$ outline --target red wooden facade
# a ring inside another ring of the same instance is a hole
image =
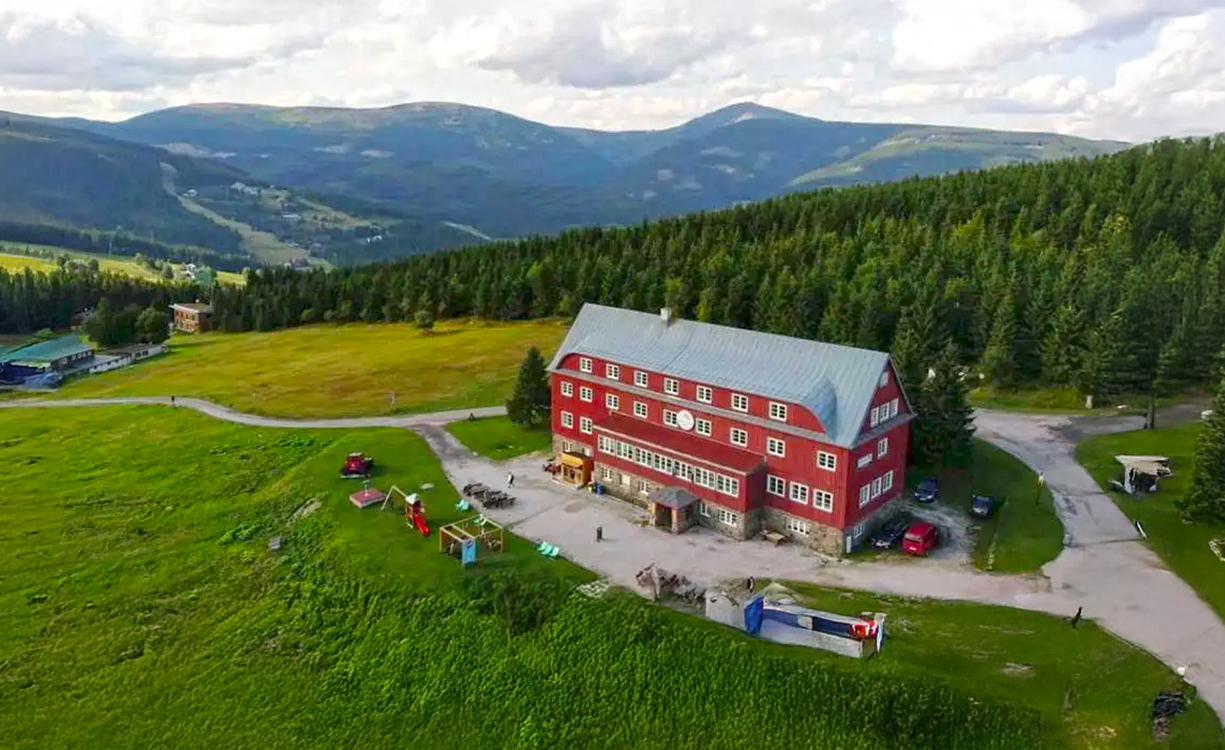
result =
[[[791,515],[841,530],[852,528],[901,491],[909,446],[909,411],[890,364],[879,374],[874,397],[855,444],[848,450],[825,441],[823,424],[808,408],[750,392],[738,392],[672,377],[665,372],[645,372],[627,363],[604,360],[577,352],[564,355],[551,374],[553,433],[592,454],[597,464],[607,464],[663,485],[684,487],[704,502],[742,513],[769,506]],[[673,472],[651,468],[601,448],[601,435],[737,480],[735,495],[699,484]],[[665,422],[665,411],[677,412],[688,411],[696,422],[691,430]],[[743,431],[744,445],[733,444],[733,429]]]

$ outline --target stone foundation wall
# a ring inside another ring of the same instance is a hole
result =
[[[841,557],[844,551],[844,533],[836,528],[796,516],[792,516],[776,508],[768,507],[763,509],[765,526],[771,530],[786,534],[794,543],[804,545],[824,554]],[[804,535],[787,529],[786,522],[790,517],[808,524],[810,533]]]

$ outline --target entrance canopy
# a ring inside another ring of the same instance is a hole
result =
[[[560,455],[560,460],[563,465],[581,469],[585,467],[591,459],[587,456],[566,452]]]
[[[649,497],[650,501],[658,505],[677,510],[681,510],[699,501],[698,497],[679,487],[665,487],[653,491]]]

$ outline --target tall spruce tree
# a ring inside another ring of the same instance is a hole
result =
[[[920,388],[917,421],[915,429],[916,455],[918,462],[926,465],[965,466],[970,462],[972,455],[972,440],[974,432],[972,410],[968,401],[969,388],[956,344],[950,340],[931,367],[931,372]]]
[[[992,328],[983,360],[983,370],[992,384],[1000,387],[1009,388],[1016,385],[1017,367],[1017,359],[1016,346],[1018,333],[1017,316],[1017,307],[1013,295],[1008,293],[997,309]]]
[[[508,415],[512,422],[528,428],[539,428],[547,424],[550,408],[550,392],[545,363],[540,352],[536,347],[532,347],[522,361],[512,395],[506,404]]]
[[[1052,325],[1042,344],[1042,365],[1044,378],[1050,385],[1069,385],[1073,384],[1081,368],[1085,353],[1084,332],[1084,315],[1071,304],[1064,304],[1056,311]]]
[[[1213,414],[1209,417],[1197,442],[1195,464],[1189,489],[1185,495],[1177,501],[1178,510],[1186,518],[1194,520],[1225,520],[1225,370],[1221,372],[1222,378],[1213,402]]]

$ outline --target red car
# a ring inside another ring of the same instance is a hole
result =
[[[917,522],[910,526],[903,537],[902,549],[905,553],[917,556],[925,556],[938,546],[939,534],[937,527],[930,523],[924,522]]]

